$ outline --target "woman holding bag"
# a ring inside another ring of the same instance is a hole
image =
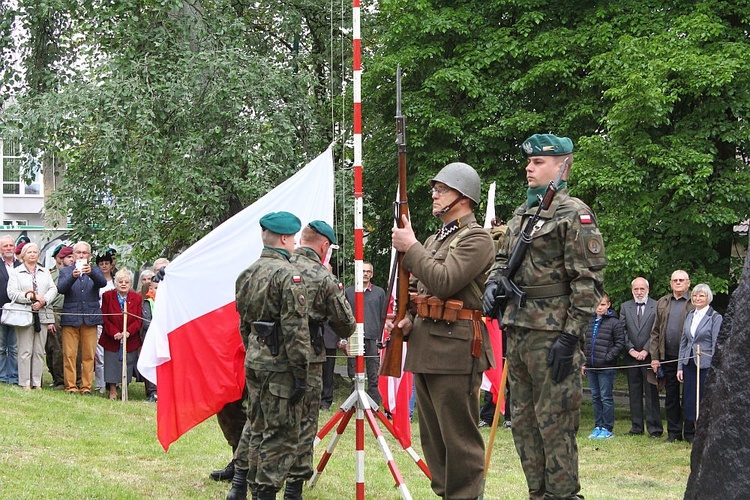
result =
[[[23,264],[10,272],[7,290],[9,298],[17,304],[30,304],[35,318],[31,325],[15,327],[18,345],[18,384],[26,390],[35,389],[40,391],[42,384],[42,373],[44,361],[46,339],[49,328],[54,325],[54,315],[49,304],[57,295],[57,288],[48,270],[38,265],[39,250],[36,244],[28,243],[23,246],[20,254],[20,258]]]

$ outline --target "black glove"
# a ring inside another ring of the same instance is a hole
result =
[[[547,365],[551,367],[552,371],[552,378],[555,383],[559,383],[569,375],[573,367],[573,357],[576,347],[579,342],[578,336],[566,333],[562,333],[555,341],[550,350],[547,361]]]
[[[493,310],[495,305],[496,299],[496,295],[497,289],[499,285],[497,281],[490,281],[485,285],[485,290],[482,297],[482,302],[483,312],[485,316],[489,317]]]
[[[289,399],[290,404],[294,405],[298,403],[302,398],[306,392],[307,386],[306,379],[301,379],[295,378],[294,389]]]

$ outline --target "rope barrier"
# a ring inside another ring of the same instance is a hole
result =
[[[84,313],[70,312],[54,311],[53,309],[53,314],[57,316],[69,315],[70,316],[119,316],[123,314],[122,312],[118,313]],[[41,312],[38,310],[31,310],[22,308],[12,307],[7,307],[3,310],[12,311],[29,312],[33,314],[38,314]],[[128,311],[127,315],[133,317],[143,320],[147,319],[136,314],[129,312]]]
[[[651,363],[645,363],[643,364],[622,366],[606,367],[602,367],[592,368],[586,367],[586,371],[599,371],[616,369],[619,370],[628,370],[626,369],[645,367],[651,368]],[[660,361],[660,364],[676,363],[680,361],[685,361],[696,358],[699,356],[706,356],[705,354],[701,353],[696,355],[683,358],[679,358],[674,360],[670,360]]]

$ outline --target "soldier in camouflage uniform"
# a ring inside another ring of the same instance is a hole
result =
[[[260,219],[264,247],[259,259],[239,275],[236,282],[236,305],[240,318],[240,332],[247,345],[245,364],[248,398],[247,425],[249,448],[246,470],[236,466],[228,499],[245,499],[248,483],[255,498],[262,500],[274,499],[296,459],[303,405],[302,399],[307,389],[308,362],[312,355],[308,323],[308,309],[305,286],[299,272],[289,261],[294,248],[294,234],[300,230],[300,219],[287,212],[268,213]]]
[[[313,449],[314,439],[318,429],[318,418],[322,388],[322,370],[326,357],[323,339],[323,323],[327,322],[339,338],[349,338],[354,331],[356,322],[350,307],[344,295],[343,286],[328,269],[324,267],[321,261],[326,255],[331,245],[336,243],[336,238],[332,227],[323,221],[314,221],[302,230],[300,245],[294,252],[291,261],[301,274],[307,290],[309,325],[312,347],[307,379],[307,391],[303,399],[303,408],[299,441],[297,449],[297,459],[289,471],[284,496],[285,500],[301,499],[302,483],[311,477],[313,472]]]
[[[562,183],[549,209],[541,213],[542,226],[533,234],[531,243],[514,278],[515,283],[528,294],[524,309],[510,299],[502,316],[502,325],[507,333],[509,379],[513,420],[512,432],[528,485],[530,498],[578,498],[580,489],[576,435],[578,431],[582,396],[581,378],[576,368],[582,363],[580,340],[603,292],[602,270],[606,265],[603,241],[592,210],[580,200],[569,196],[566,181]],[[523,143],[522,150],[528,161],[526,172],[528,184],[527,201],[515,211],[489,277],[483,299],[485,312],[492,308],[501,275],[528,219],[533,216],[549,182],[555,180],[565,160],[572,164],[572,140],[545,134],[532,136]]]
[[[442,227],[423,244],[418,242],[407,220],[403,228],[393,230],[392,239],[394,248],[404,253],[403,264],[412,275],[410,290],[418,294],[414,301],[417,306],[416,317],[407,316],[400,324],[409,341],[404,370],[413,372],[417,396],[420,437],[426,461],[432,475],[431,487],[438,497],[453,499],[475,498],[481,494],[484,465],[484,440],[478,428],[479,414],[478,392],[482,374],[492,363],[492,353],[481,309],[482,288],[495,253],[492,236],[476,222],[473,210],[480,200],[480,178],[472,167],[464,163],[447,164],[430,182],[433,195],[432,213],[442,221]],[[389,319],[385,328],[390,330],[393,326]]]

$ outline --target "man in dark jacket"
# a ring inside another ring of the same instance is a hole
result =
[[[97,326],[103,323],[99,301],[99,289],[106,286],[106,280],[100,268],[90,265],[91,247],[87,242],[78,242],[74,247],[75,265],[64,268],[60,271],[60,277],[58,283],[58,291],[65,296],[61,323],[63,331],[62,337],[65,391],[69,393],[77,393],[79,389],[76,385],[76,359],[80,342],[81,348],[82,367],[80,392],[84,395],[91,395],[91,388],[94,369],[94,359],[97,343]]]
[[[657,301],[649,297],[650,284],[644,277],[636,277],[631,284],[633,299],[622,304],[620,310],[620,316],[625,328],[626,336],[625,353],[625,365],[631,367],[626,370],[627,375],[631,424],[631,428],[627,435],[639,435],[644,433],[644,396],[645,398],[645,428],[652,438],[662,437],[663,427],[660,409],[659,392],[656,386],[648,382],[647,375],[648,365],[651,361],[649,350],[650,344],[650,336],[656,316]]]
[[[9,325],[4,325],[0,324],[0,382],[5,382],[9,384],[18,384],[17,350],[17,341],[14,327]],[[4,265],[0,266],[0,307],[6,303],[10,302],[7,292],[7,285],[9,278],[9,274],[7,274],[22,263],[15,256],[15,240],[10,236],[7,235],[0,238],[0,250]]]
[[[683,432],[689,436],[694,435],[694,426],[689,422],[683,423],[681,401],[681,385],[676,376],[679,353],[679,348],[685,317],[694,307],[690,299],[690,280],[688,274],[683,270],[677,270],[672,273],[670,284],[673,292],[660,298],[657,303],[656,316],[650,339],[651,368],[656,375],[661,367],[666,380],[665,391],[665,407],[668,436],[664,441],[668,442],[681,441],[683,437]]]

